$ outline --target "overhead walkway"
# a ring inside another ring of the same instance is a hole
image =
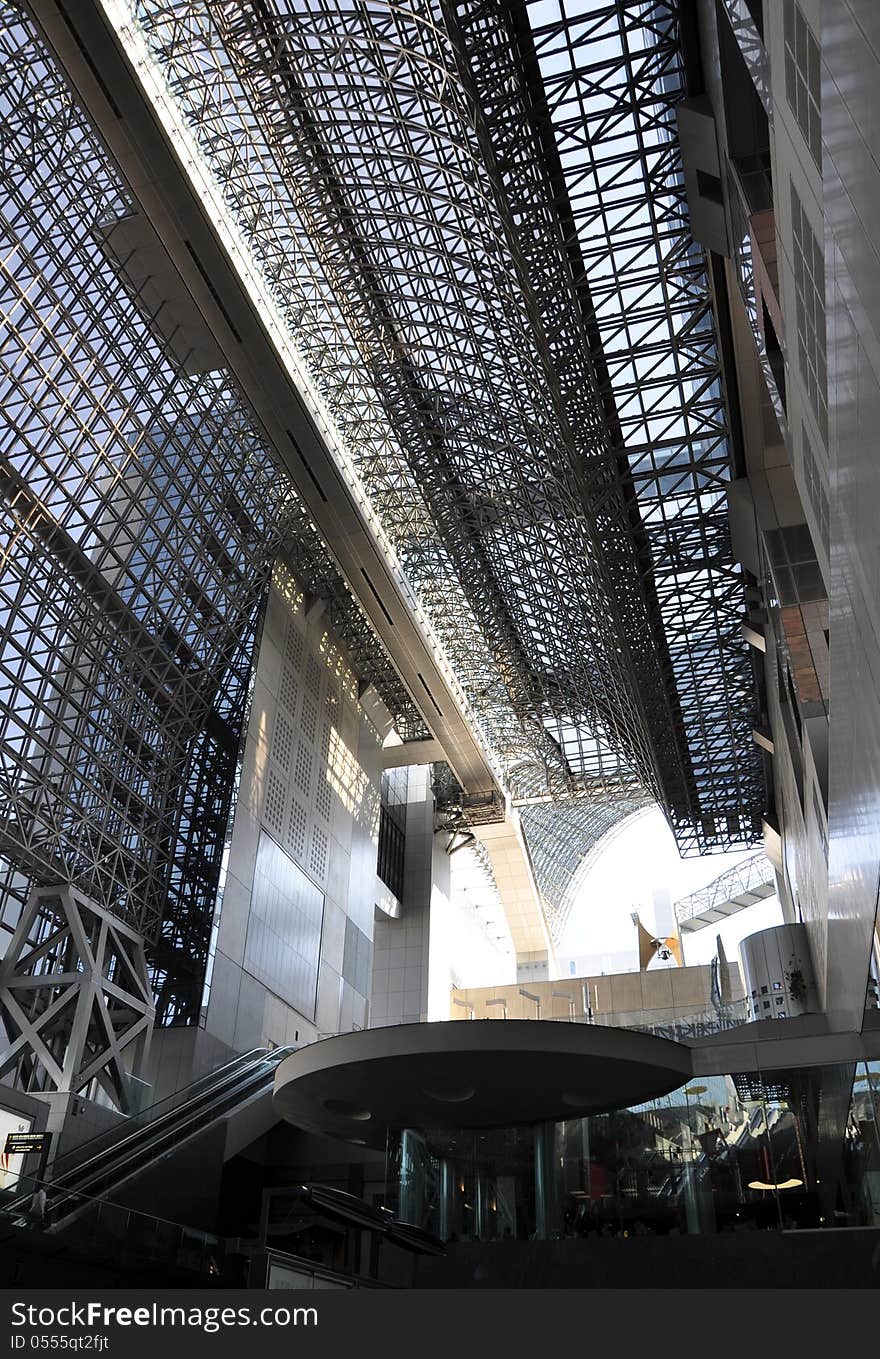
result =
[[[751,905],[775,895],[777,890],[772,865],[762,851],[721,875],[701,890],[679,900],[675,905],[675,915],[681,934],[694,932],[707,926],[721,923],[726,919]]]

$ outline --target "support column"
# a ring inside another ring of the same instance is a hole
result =
[[[537,1125],[534,1130],[535,1217],[536,1223],[536,1235],[538,1239],[553,1239],[561,1236],[561,1201],[560,1170],[556,1123],[546,1122]]]
[[[0,1078],[17,1068],[49,1103],[65,1109],[71,1096],[85,1091],[93,1079],[121,1112],[133,1112],[132,1078],[142,1072],[154,1018],[154,1008],[142,937],[123,922],[69,885],[32,891],[0,968],[0,1004],[9,1041],[0,1054]],[[59,1108],[54,1108],[50,1125],[60,1126]]]
[[[419,1132],[405,1128],[401,1133],[401,1147],[399,1181],[399,1216],[402,1221],[418,1226],[424,1226],[425,1210],[425,1149],[424,1138]]]
[[[456,1206],[457,1183],[454,1164],[447,1158],[443,1158],[440,1165],[439,1202],[439,1234],[442,1240],[448,1241],[454,1232],[458,1233]]]
[[[434,804],[430,766],[415,766],[407,770],[403,892],[400,917],[393,919],[378,911],[376,916],[371,1013],[371,1026],[421,1022],[428,1018],[431,915],[436,899],[449,895],[449,861],[434,833]]]

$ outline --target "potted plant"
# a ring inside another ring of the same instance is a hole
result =
[[[791,998],[797,1005],[805,1006],[807,999],[807,986],[804,974],[796,959],[792,958],[789,965],[789,969],[785,974],[787,985]]]

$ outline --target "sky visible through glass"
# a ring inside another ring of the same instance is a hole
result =
[[[660,932],[673,928],[673,903],[696,891],[755,853],[755,849],[682,860],[660,809],[651,807],[631,817],[600,846],[584,879],[558,950],[562,973],[569,974],[571,961],[575,961],[575,975],[634,970],[638,967],[635,931],[630,914],[637,910],[645,926]],[[737,958],[739,941],[751,933],[783,922],[778,899],[774,896],[731,917],[722,927],[709,926],[683,936],[686,965],[708,964],[717,951],[716,938],[720,931],[726,955],[731,962]],[[773,873],[768,861],[768,880]]]

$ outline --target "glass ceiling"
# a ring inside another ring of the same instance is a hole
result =
[[[756,837],[763,798],[760,758],[751,740],[753,677],[739,627],[744,580],[729,551],[724,490],[733,466],[705,258],[690,238],[674,131],[674,104],[684,89],[673,2],[382,4],[363,0],[104,0],[114,23],[136,25],[166,90],[338,428],[382,525],[442,643],[522,814],[552,928],[561,928],[585,854],[615,822],[654,797],[664,805],[683,849],[724,848]],[[6,467],[0,486],[6,535],[0,586],[0,917],[12,928],[32,875],[62,872],[133,922],[154,945],[154,981],[166,1023],[197,1015],[259,608],[272,555],[284,547],[304,589],[322,597],[362,676],[378,684],[404,735],[422,735],[418,718],[224,369],[186,375],[160,342],[108,254],[101,232],[136,204],[19,6],[0,1],[0,42],[9,79],[0,101],[5,173],[0,198]]]
[[[680,848],[720,848],[755,836],[755,811],[763,798],[760,765],[749,738],[755,701],[750,659],[740,633],[744,581],[729,546],[724,485],[734,473],[706,256],[690,236],[673,109],[685,85],[674,1],[598,3],[594,0],[534,0],[525,5],[564,190],[570,249],[576,249],[592,308],[610,402],[614,443],[625,456],[643,532],[642,566],[658,612],[696,791],[689,813],[673,808],[672,817]]]
[[[664,805],[683,851],[728,847],[757,837],[763,796],[760,758],[750,737],[754,701],[751,663],[740,633],[744,579],[730,552],[724,496],[732,462],[706,258],[689,236],[673,109],[684,88],[674,1],[380,4],[377,0],[104,0],[117,26],[134,26],[183,119],[329,408],[387,535],[442,643],[517,802],[576,796],[602,807],[654,796]]]

